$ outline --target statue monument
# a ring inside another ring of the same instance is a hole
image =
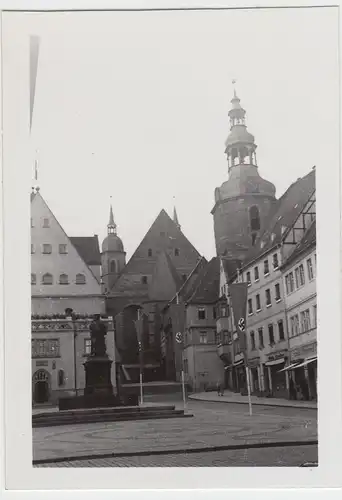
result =
[[[106,341],[105,341],[107,330],[105,323],[100,319],[100,315],[94,315],[94,318],[89,328],[91,336],[91,351],[84,365],[86,378],[85,395],[100,396],[109,396],[113,394],[113,389],[111,381],[111,370],[112,360],[110,360],[106,351]]]

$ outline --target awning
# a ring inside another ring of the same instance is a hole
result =
[[[309,358],[307,359],[303,362],[297,365],[295,368],[297,368],[305,366],[315,361],[317,361],[317,357],[313,357],[315,358]]]
[[[293,369],[297,366],[299,362],[294,362],[296,363],[293,363],[289,365],[278,371],[279,372],[287,371]]]
[[[276,360],[266,362],[265,365],[266,366],[271,366],[280,364],[285,362],[285,358],[281,358]]]
[[[234,365],[234,367],[242,365],[244,362],[244,360],[241,360],[235,363],[234,363],[233,367]]]

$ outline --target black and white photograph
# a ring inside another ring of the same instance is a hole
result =
[[[251,469],[274,468],[294,473],[295,480],[310,488],[309,477],[329,469],[324,432],[337,444],[341,439],[341,351],[339,271],[340,239],[339,184],[339,8],[326,6],[309,8],[141,9],[1,12],[1,25],[5,304],[8,320],[4,329],[5,349],[6,424],[12,426],[5,444],[12,465],[23,459],[35,478],[48,471],[54,490],[62,469],[82,469],[88,480],[97,469],[133,469],[166,468],[217,469],[218,475],[243,478]],[[23,436],[31,444],[25,452],[13,444]],[[272,486],[292,486],[288,479],[277,482],[274,475]],[[48,478],[35,487],[49,489]]]

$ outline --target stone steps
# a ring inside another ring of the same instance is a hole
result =
[[[103,422],[110,422],[134,420],[188,417],[193,415],[188,414],[184,414],[184,410],[176,410],[174,406],[166,406],[140,407],[125,407],[73,410],[68,410],[37,414],[32,416],[32,428],[90,423]]]

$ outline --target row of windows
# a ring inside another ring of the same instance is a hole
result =
[[[53,283],[53,275],[49,273],[45,273],[42,277],[41,282],[41,284],[48,285],[52,285]],[[67,274],[60,274],[59,277],[58,284],[64,285],[68,285],[70,282],[69,283],[69,278]],[[84,274],[78,273],[76,276],[75,283],[81,285],[86,284],[86,278]],[[31,273],[31,282],[32,286],[37,284],[37,277],[35,273]]]
[[[268,258],[264,260],[263,265],[263,275],[267,277],[270,273],[269,259]],[[273,270],[278,270],[279,268],[279,264],[278,255],[279,254],[275,253],[272,258],[272,264]],[[257,282],[260,280],[259,270],[259,266],[255,266],[254,269],[254,281]],[[246,280],[250,285],[252,282],[251,273],[249,270],[246,274]]]
[[[174,256],[176,256],[176,257],[180,255],[180,250],[177,248],[175,248],[174,251]],[[153,255],[153,251],[150,247],[148,250],[148,257],[152,257]]]
[[[60,343],[59,339],[33,339],[31,343],[32,353],[32,357],[36,358],[39,357],[60,357]]]
[[[265,290],[265,301],[266,307],[271,307],[272,303],[271,289],[269,288]],[[275,299],[276,302],[279,302],[281,300],[280,285],[278,282],[274,287]],[[256,294],[255,298],[255,302],[256,312],[262,311],[261,310],[262,306],[261,301],[260,294]],[[253,314],[254,311],[252,298],[251,298],[249,299],[248,300],[248,313],[249,315]]]
[[[207,319],[209,315],[207,313],[209,312],[203,307],[199,307],[197,311],[198,318],[199,320],[203,320]],[[212,310],[212,318],[209,319],[216,319],[217,317],[217,311],[216,307],[213,307]],[[227,314],[222,315],[222,309],[225,307],[221,307],[221,317],[226,315]]]
[[[301,312],[290,317],[290,331],[289,335],[292,337],[308,331],[313,327],[318,327],[317,326],[317,307],[316,304],[313,308],[313,326],[312,325],[312,320],[309,308]]]
[[[52,245],[50,244],[44,243],[46,244],[42,244],[41,249],[43,254],[51,254],[52,252]],[[65,244],[59,244],[58,246],[58,250],[59,254],[67,254],[68,252],[67,245]],[[36,250],[34,244],[31,244],[31,254],[34,254]]]
[[[43,218],[41,221],[41,227],[45,228],[49,228],[50,226],[50,222],[49,218]],[[34,222],[32,217],[31,220],[31,228],[35,227]]]
[[[258,350],[262,350],[265,346],[264,341],[264,334],[263,327],[260,327],[257,332],[258,338],[256,338],[256,333],[253,331],[250,332],[251,350],[257,350],[257,345],[256,345],[258,339]],[[268,339],[271,346],[275,344],[275,331],[274,324],[270,323],[268,326]],[[280,320],[277,322],[278,336],[279,341],[283,341],[285,338],[285,336],[283,320]]]
[[[291,293],[305,285],[305,279],[306,281],[305,273],[304,264],[301,264],[295,268],[294,272],[292,271],[285,276],[285,281],[286,291],[287,295],[292,294]],[[315,276],[314,271],[312,260],[311,258],[306,260],[307,276],[309,281],[313,280]]]

